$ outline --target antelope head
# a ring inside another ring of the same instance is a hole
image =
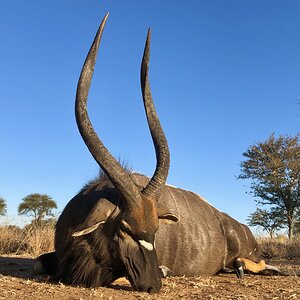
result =
[[[169,151],[167,141],[159,121],[152,99],[148,77],[148,71],[150,56],[150,29],[148,33],[141,66],[141,87],[145,110],[149,127],[155,148],[157,161],[155,172],[146,187],[142,189],[136,185],[128,173],[104,146],[94,130],[87,113],[87,99],[99,46],[104,27],[108,17],[108,13],[104,18],[97,32],[82,69],[77,88],[75,111],[77,124],[81,135],[86,145],[94,158],[113,184],[120,195],[121,201],[118,217],[114,216],[115,228],[113,241],[118,249],[120,262],[124,265],[125,275],[135,289],[140,291],[157,292],[161,289],[161,273],[158,264],[154,240],[159,224],[159,219],[168,222],[177,222],[177,217],[170,213],[163,207],[158,205],[158,201],[167,178],[170,161]],[[100,210],[94,213],[92,219],[88,220],[88,226],[82,231],[73,233],[74,237],[92,232],[99,226],[108,222],[116,212],[112,208],[112,204],[107,201],[106,205],[102,205]]]

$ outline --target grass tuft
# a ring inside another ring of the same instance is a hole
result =
[[[9,226],[0,226],[0,254],[7,254],[22,255],[26,254],[36,256],[41,254],[45,252],[53,251],[54,247],[54,225],[49,225],[40,227],[29,225],[22,229],[16,226],[7,225]]]
[[[279,236],[273,239],[267,238],[257,238],[257,240],[260,245],[262,254],[264,258],[269,259],[280,258],[291,259],[300,258],[300,235],[296,236],[295,236],[290,240],[284,236]]]

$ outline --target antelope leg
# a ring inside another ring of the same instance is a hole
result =
[[[237,258],[234,265],[236,273],[239,278],[242,278],[244,273],[243,271],[248,271],[256,274],[261,272],[266,269],[266,265],[264,260],[262,260],[259,262],[258,263],[246,258]]]
[[[244,277],[244,273],[245,263],[241,260],[238,258],[234,263],[234,270],[238,278],[242,278]]]

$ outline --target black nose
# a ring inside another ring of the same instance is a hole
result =
[[[150,286],[147,290],[147,291],[149,294],[154,293],[155,293],[155,289],[151,287]],[[157,290],[157,292],[158,292],[158,291]]]
[[[157,293],[160,291],[161,287],[161,283],[160,282],[157,286],[153,287],[151,287],[147,288],[147,292],[150,294]]]

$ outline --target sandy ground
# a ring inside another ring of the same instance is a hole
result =
[[[92,289],[88,288],[67,286],[60,284],[52,284],[47,282],[46,278],[42,277],[34,276],[31,271],[34,260],[30,258],[0,256],[0,299],[36,299],[53,300],[57,299],[61,300],[94,299],[187,299],[216,299],[220,300],[227,299],[300,299],[300,260],[286,261],[288,260],[272,261],[271,263],[277,266],[290,276],[258,276],[247,274],[244,279],[237,279],[235,275],[231,274],[224,274],[213,276],[208,278],[190,277],[176,277],[163,279],[163,287],[159,294],[151,294],[136,292],[132,290],[128,282],[124,279],[120,279],[109,287]]]

